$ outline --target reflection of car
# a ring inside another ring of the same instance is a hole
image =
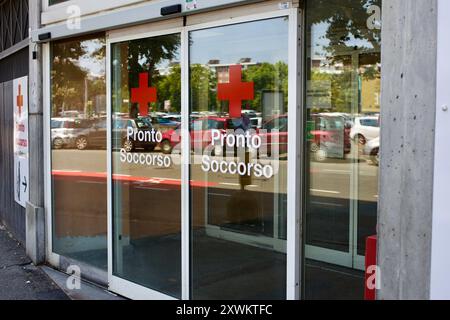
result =
[[[154,130],[158,130],[162,132],[176,128],[179,124],[178,122],[173,121],[170,119],[166,117],[162,117],[158,116],[159,117],[152,117],[154,116],[150,117],[151,121],[151,125],[156,129]]]
[[[379,137],[380,130],[380,126],[379,117],[375,117],[371,116],[372,117],[355,117],[354,124],[350,132],[350,136],[352,140],[356,140],[360,144],[365,146],[366,142]]]
[[[92,148],[94,147],[99,148],[106,148],[107,125],[106,121],[107,120],[103,118],[92,123],[89,128],[87,128],[79,133],[75,139],[75,147],[79,150],[83,150],[89,147]]]
[[[85,119],[65,118],[51,118],[51,130],[52,148],[56,149],[60,149],[66,147],[73,147],[77,138],[79,134],[91,125],[91,121]]]
[[[163,119],[167,119],[173,122],[175,122],[180,123],[181,121],[182,116],[179,114],[169,114],[167,115],[162,117]]]
[[[364,154],[370,156],[370,158],[373,164],[378,165],[379,165],[379,158],[380,142],[380,138],[378,137],[369,141],[368,141],[364,148]]]
[[[258,130],[258,134],[262,139],[263,144],[260,151],[266,151],[268,156],[274,154],[274,148],[277,148],[278,154],[287,153],[288,149],[288,118],[286,114],[281,116],[277,116],[270,119],[263,124],[260,130]]]
[[[256,111],[255,110],[247,109],[243,109],[242,108],[241,113],[246,115],[251,118],[252,117],[256,117],[257,115]]]
[[[113,148],[124,148],[126,152],[131,152],[137,148],[141,148],[149,151],[153,151],[157,144],[157,141],[143,141],[135,140],[132,138],[127,139],[127,129],[130,127],[137,131],[150,132],[155,130],[149,122],[142,119],[118,119],[113,121],[112,133],[113,139]]]
[[[229,129],[235,129],[240,127],[241,118],[232,119],[225,117],[210,116],[202,118],[193,119],[190,126],[191,146],[193,150],[202,150],[211,144],[211,130],[220,130],[224,132]],[[176,131],[180,128],[179,124],[176,128],[163,133],[163,139],[160,145],[162,152],[167,154],[171,153],[173,148],[180,142],[179,133]]]
[[[161,151],[165,154],[170,154],[175,146],[180,143],[180,134],[179,129],[180,131],[180,126],[179,126],[174,129],[167,131],[162,134],[163,138],[160,144]]]
[[[68,118],[78,118],[82,116],[80,112],[75,110],[66,110],[68,111],[63,111],[60,113],[61,117]]]
[[[219,130],[224,133],[228,130],[242,129],[245,133],[248,129],[254,129],[249,119],[245,120],[245,117],[232,119],[228,117],[209,116],[202,118],[193,120],[191,123],[190,137],[191,135],[191,148],[194,150],[202,150],[211,145],[212,138],[211,134],[211,130]],[[276,141],[279,154],[287,152],[287,116],[279,116],[271,119],[264,123],[261,129],[256,131],[262,138],[263,146],[260,148],[266,148],[268,156],[273,150],[274,141]],[[163,133],[163,139],[160,145],[162,152],[167,154],[171,153],[174,147],[180,143],[180,133],[176,131],[181,128],[179,126],[175,129]],[[212,151],[217,155],[224,151],[216,149]]]
[[[323,161],[329,158],[344,158],[346,154],[349,154],[351,150],[350,131],[350,126],[344,117],[332,115],[332,116],[325,114],[315,114],[311,116],[308,131],[308,135],[309,149],[313,154],[316,161]]]
[[[133,138],[127,139],[127,128],[130,127],[139,131],[152,131],[152,126],[148,122],[140,119],[117,118],[113,120],[112,128],[113,148],[115,149],[124,148],[128,153],[138,148],[142,148],[151,152],[155,147],[157,143],[155,142],[135,141]],[[88,128],[80,132],[75,139],[75,145],[80,151],[88,148],[105,148],[107,144],[107,119],[101,119],[94,123]]]
[[[262,117],[252,117],[250,118],[252,129],[260,129],[262,126],[262,119],[263,121]]]

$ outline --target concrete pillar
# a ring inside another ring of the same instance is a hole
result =
[[[381,140],[381,154],[378,230],[378,263],[380,267],[381,287],[378,293],[378,299],[428,299],[430,286],[433,174],[434,140],[436,93],[437,29],[437,0],[383,0],[382,59]]]
[[[34,263],[38,264],[45,261],[45,221],[44,198],[44,166],[43,155],[44,151],[43,142],[43,115],[42,92],[42,64],[41,45],[30,43],[29,78],[29,164],[30,168],[29,173],[29,190],[30,198],[26,210],[26,245],[27,253]],[[29,1],[29,20],[30,30],[34,30],[40,27],[41,4],[40,0]],[[33,52],[37,52],[36,59],[33,59]]]

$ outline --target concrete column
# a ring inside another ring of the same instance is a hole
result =
[[[44,198],[44,165],[43,156],[44,152],[43,141],[43,115],[42,92],[42,66],[41,45],[30,43],[29,76],[29,164],[30,168],[29,173],[29,190],[30,198],[26,210],[26,245],[27,253],[34,263],[38,264],[45,261],[45,221]],[[34,30],[40,27],[41,4],[40,0],[29,1],[29,20],[30,30]],[[33,52],[37,53],[36,59],[33,59]]]
[[[433,174],[434,140],[436,93],[437,29],[437,0],[383,0],[382,52],[381,153],[378,230],[378,264],[381,270],[381,288],[378,292],[378,299],[428,299],[430,286]]]

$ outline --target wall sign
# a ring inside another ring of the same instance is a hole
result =
[[[13,96],[14,118],[14,182],[14,193],[15,201],[23,207],[26,207],[26,203],[29,199],[29,162],[28,157],[29,147],[28,124],[28,77],[24,77],[13,80]]]
[[[198,0],[186,0],[185,7],[186,10],[193,10],[198,8],[197,1]]]

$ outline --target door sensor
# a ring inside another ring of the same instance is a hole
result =
[[[178,5],[175,5],[164,7],[161,8],[161,15],[163,16],[175,14],[183,12],[182,11],[182,5],[180,4],[176,4]]]
[[[40,41],[43,41],[51,39],[51,33],[49,32],[47,33],[39,34],[38,38],[39,38]]]

